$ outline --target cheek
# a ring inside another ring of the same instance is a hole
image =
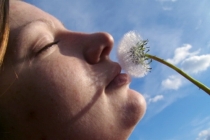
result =
[[[49,102],[50,108],[54,108],[52,106],[60,109],[60,113],[63,110],[68,110],[72,116],[78,113],[79,110],[88,104],[95,95],[99,89],[95,85],[93,79],[88,75],[90,71],[87,66],[80,61],[72,59],[73,60],[65,60],[59,59],[59,61],[55,60],[50,62],[46,65],[39,64],[39,66],[31,68],[29,76],[24,78],[30,77],[27,82],[22,85],[26,84],[29,91],[35,95],[38,101],[43,103],[39,103],[48,106],[45,102]]]
[[[77,61],[71,61],[71,64],[66,62],[63,60],[58,62],[54,61],[54,62],[47,65],[39,66],[31,68],[30,71],[24,72],[24,77],[20,77],[23,81],[20,87],[24,87],[21,92],[25,95],[21,101],[25,103],[22,107],[26,106],[24,110],[26,110],[25,116],[26,120],[34,125],[38,126],[43,126],[43,131],[50,126],[52,129],[61,128],[67,131],[72,128],[77,128],[82,131],[84,129],[85,132],[90,127],[98,127],[94,125],[98,119],[97,123],[106,126],[102,121],[106,120],[104,112],[108,111],[104,108],[104,104],[106,104],[102,95],[103,91],[96,83],[98,83],[94,80],[95,74],[89,67],[82,63]],[[95,117],[94,121],[91,119]]]
[[[38,127],[42,126],[43,131],[48,130],[50,126],[52,129],[61,128],[67,129],[70,125],[65,122],[71,122],[76,120],[78,116],[82,113],[86,113],[91,105],[91,98],[94,96],[95,89],[90,87],[87,83],[89,79],[83,71],[84,67],[83,69],[78,63],[75,67],[71,62],[71,67],[65,64],[65,67],[61,60],[59,63],[55,63],[36,66],[24,71],[19,76],[18,82],[16,86],[16,92],[14,93],[15,101],[14,105],[17,104],[16,110],[22,110],[21,119],[30,124],[34,127]],[[88,105],[90,104],[88,107],[84,107]],[[78,76],[78,71],[80,73]]]

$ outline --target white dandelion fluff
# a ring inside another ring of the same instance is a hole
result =
[[[194,84],[198,87],[204,91],[209,95],[210,95],[210,88],[209,88],[200,82],[193,78],[177,67],[170,63],[166,61],[165,60],[153,55],[147,54],[149,50],[150,49],[146,46],[148,41],[147,40],[143,40],[140,35],[136,32],[135,31],[131,31],[127,33],[123,36],[123,37],[119,44],[117,52],[118,60],[122,68],[130,75],[134,77],[142,77],[146,75],[151,69],[149,65],[151,63],[152,59],[165,65],[171,68],[176,71]]]
[[[142,39],[140,35],[136,32],[135,31],[131,31],[127,33],[126,33],[123,37],[119,44],[117,52],[118,61],[122,68],[125,72],[134,77],[142,77],[146,75],[151,69],[149,65],[149,64],[151,61],[152,60],[147,57],[146,58],[146,54],[149,50],[148,51],[148,47],[146,47],[147,41]]]

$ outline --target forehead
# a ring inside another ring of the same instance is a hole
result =
[[[24,46],[23,48],[22,45],[18,45],[18,43],[22,43],[23,44],[27,42],[28,41],[29,42],[27,37],[30,37],[37,34],[37,32],[34,32],[36,27],[40,27],[36,25],[41,22],[36,22],[37,21],[42,21],[42,23],[48,24],[51,25],[46,27],[55,27],[55,25],[62,25],[62,23],[54,17],[51,15],[34,6],[24,2],[20,1],[11,1],[10,4],[10,14],[9,12],[10,20],[10,28],[9,41],[7,49],[7,53],[12,55],[13,56],[13,52],[17,52],[14,55],[15,56],[21,52],[21,50],[24,50]],[[27,30],[30,24],[30,34],[29,35],[23,34],[27,36],[25,37],[20,37],[24,39],[20,40],[18,39],[20,39],[19,35],[21,32],[22,31],[27,28]],[[33,28],[34,30],[31,30]]]
[[[20,1],[11,1],[10,4],[10,27],[11,31],[16,30],[20,28],[26,24],[38,19],[43,19],[50,20],[54,17],[38,8],[34,6],[24,2]]]

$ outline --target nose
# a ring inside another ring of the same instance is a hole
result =
[[[83,51],[84,55],[85,58],[87,62],[91,64],[95,64],[104,59],[107,59],[109,56],[111,50],[113,46],[114,41],[112,36],[110,34],[103,32],[98,32],[100,33],[96,33],[90,34],[88,38],[87,39],[87,44],[85,46]]]

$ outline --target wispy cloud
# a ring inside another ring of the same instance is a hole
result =
[[[193,52],[189,52],[189,50],[193,47],[189,44],[184,44],[183,46],[176,49],[175,48],[174,57],[171,59],[167,59],[167,61],[173,64],[177,64],[181,62],[183,60],[189,56],[193,56],[199,53],[200,50]]]
[[[209,124],[210,126],[210,116],[208,116],[206,117],[201,119],[201,117],[198,117],[193,120],[192,120],[190,125],[194,126],[192,127],[196,126],[194,127],[202,126],[206,124]]]
[[[163,10],[166,11],[171,11],[172,9],[172,7],[168,7],[167,6],[163,7]]]
[[[160,3],[161,3],[163,11],[164,10],[165,11],[169,11],[173,10],[173,3],[174,3],[178,0],[155,0]]]
[[[163,111],[163,110],[169,106],[177,100],[179,99],[187,96],[187,91],[186,93],[178,94],[170,94],[164,93],[166,94],[161,94],[153,96],[145,95],[143,96],[146,98],[147,104],[148,105],[147,108],[147,112],[145,118],[145,120],[146,122],[156,115]],[[157,102],[154,102],[155,101]]]
[[[148,104],[153,103],[155,103],[164,99],[164,96],[162,95],[157,95],[153,97],[148,99]]]
[[[196,138],[196,140],[210,140],[210,116],[202,117],[199,115],[193,119],[190,123],[190,128],[195,128],[192,131],[192,135],[198,136]]]
[[[178,0],[157,0],[155,1],[164,2],[176,2]]]
[[[182,82],[181,78],[177,75],[172,75],[167,78],[168,79],[163,80],[161,84],[164,89],[171,89],[175,90],[179,89],[182,84]]]

